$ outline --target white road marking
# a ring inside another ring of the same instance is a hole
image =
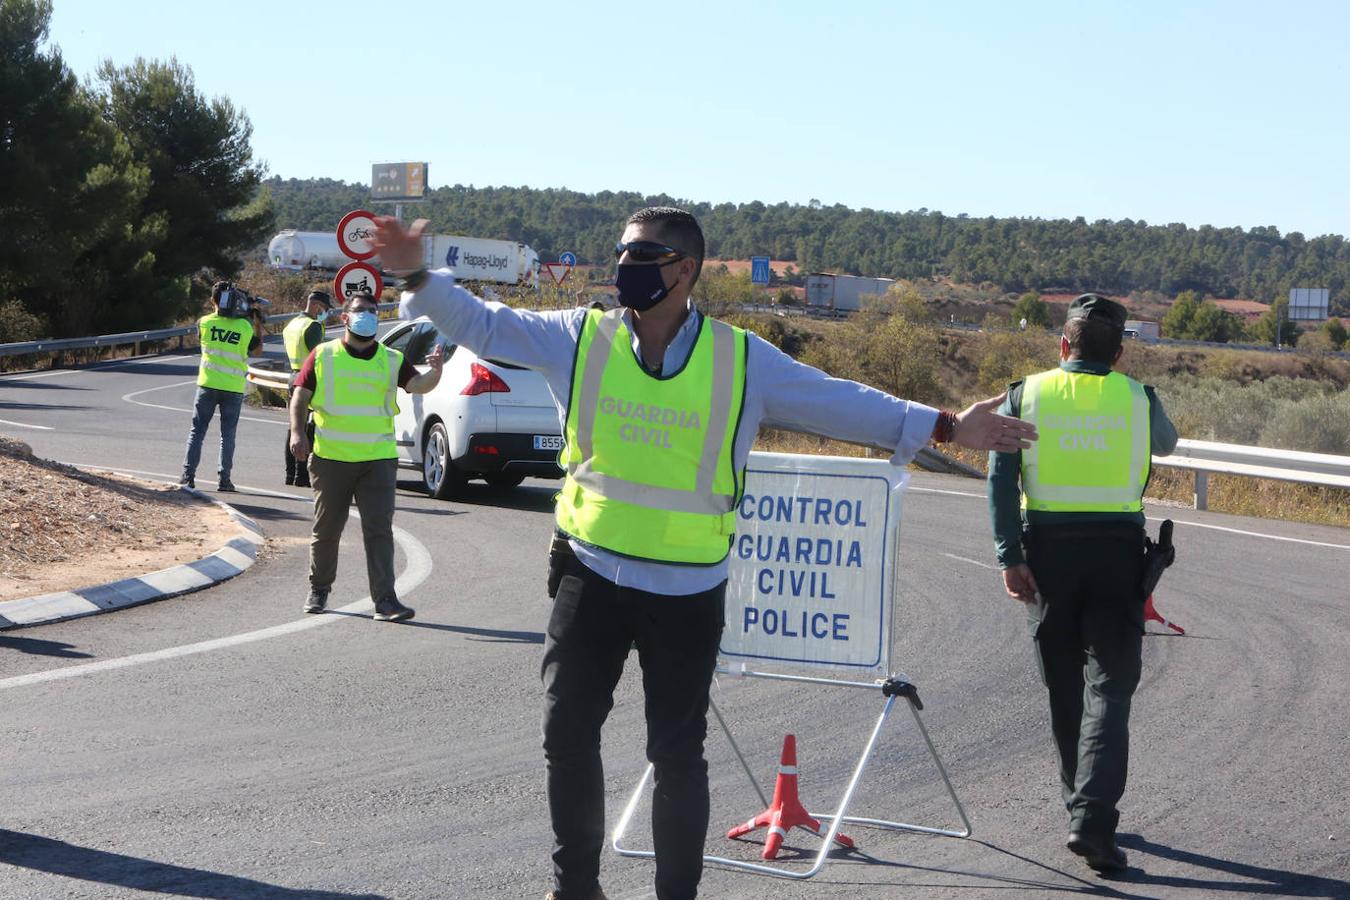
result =
[[[137,405],[182,413],[193,413],[193,409],[168,406],[132,399],[140,395],[162,390],[196,384],[196,379],[183,381],[128,393],[122,396],[121,400]],[[289,428],[289,422],[241,415],[239,420],[257,422],[272,425],[281,425]]]
[[[54,430],[54,428],[50,426],[44,426],[19,422],[8,420],[0,419],[0,424],[10,425],[18,427],[42,430]]]
[[[166,362],[183,359],[198,358],[199,354],[182,354],[166,357],[157,355],[127,360],[112,361],[79,368],[61,369],[23,375],[5,376],[0,380],[32,380],[57,376],[142,364],[149,362]]]
[[[94,674],[223,649],[297,633],[339,621],[348,621],[344,615],[320,614],[266,628],[231,636],[94,662],[0,679],[0,690],[9,689]],[[408,563],[403,573],[396,579],[395,588],[399,595],[408,595],[430,576],[433,564],[428,550],[419,540],[399,527],[393,526],[394,538],[403,549]],[[366,613],[374,607],[371,596],[331,611],[339,613]]]
[[[1205,523],[1174,519],[1175,524],[1220,531],[1248,536],[1334,549],[1350,550],[1350,545],[1325,542],[1252,531]],[[915,487],[911,486],[908,490],[915,492],[940,494],[981,499],[987,499],[985,494]],[[1145,516],[1149,521],[1160,522],[1167,517],[1157,516]]]
[[[944,552],[943,555],[952,559],[968,563],[987,569],[996,570],[995,566],[979,561],[949,553]]]

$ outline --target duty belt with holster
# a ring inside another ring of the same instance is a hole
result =
[[[1141,587],[1142,595],[1145,599],[1152,594],[1163,573],[1175,561],[1175,548],[1172,542],[1173,521],[1165,520],[1160,526],[1158,542],[1154,542],[1145,534],[1145,563]]]

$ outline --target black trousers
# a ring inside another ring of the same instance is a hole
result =
[[[1129,724],[1132,696],[1140,680],[1144,599],[1139,589],[1143,570],[1143,528],[1132,523],[1094,523],[1082,526],[1033,526],[1027,536],[1028,562],[1040,589],[1040,601],[1030,609],[1030,618],[1042,676],[1049,694],[1052,729],[1059,757],[1063,798],[1070,817],[1070,829],[1098,836],[1114,836],[1119,820],[1118,802],[1123,795],[1128,774]]]
[[[613,694],[631,647],[636,646],[642,671],[647,725],[646,758],[655,765],[652,827],[656,858],[655,895],[662,900],[691,900],[696,897],[709,816],[708,766],[704,757],[709,691],[723,626],[725,582],[708,592],[684,596],[669,596],[622,588],[594,573],[568,553],[555,553],[549,578],[557,593],[547,631],[542,671],[545,694],[543,729],[548,802],[555,838],[553,860],[555,887],[566,896],[588,897],[598,888],[599,858],[605,835],[604,790],[600,730],[613,705]]]
[[[284,448],[284,454],[286,474],[286,483],[291,484],[299,480],[302,486],[309,482],[309,474],[305,464],[297,462],[291,450],[289,427],[285,435]],[[306,413],[306,433],[312,449],[315,428],[312,413]],[[288,400],[293,392],[293,387],[288,394]]]

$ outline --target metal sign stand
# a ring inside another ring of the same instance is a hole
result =
[[[727,604],[729,621],[737,621],[736,604],[747,601],[735,591],[748,592],[752,600],[768,592],[761,568],[756,574],[758,538],[765,535],[773,546],[809,547],[852,533],[859,535],[850,554],[841,548],[816,567],[839,578],[842,568],[828,566],[829,560],[853,559],[862,579],[835,581],[835,593],[826,594],[825,574],[821,574],[820,593],[832,599],[831,610],[849,610],[858,639],[850,656],[768,652],[754,640],[740,640],[729,627],[724,633],[718,672],[733,676],[771,679],[795,684],[880,692],[884,702],[838,802],[830,814],[806,813],[828,827],[812,865],[805,871],[706,854],[704,863],[795,880],[810,879],[823,868],[843,824],[961,838],[970,837],[972,827],[918,711],[923,708],[914,685],[890,667],[899,525],[899,496],[906,478],[884,461],[751,453],[740,532],[747,541],[729,569]],[[959,830],[849,815],[850,806],[898,698],[906,701],[963,826]],[[621,856],[654,859],[655,851],[625,846],[624,837],[655,771],[649,764],[611,833],[612,848]],[[710,698],[710,707],[752,787],[766,808],[770,805],[720,710]],[[835,677],[769,670],[779,664],[796,668],[815,665],[849,669],[851,674]],[[770,621],[744,612],[755,604],[742,605],[743,624],[738,634],[750,634],[744,623]],[[786,612],[765,632],[785,631]],[[834,523],[820,521],[834,503]],[[872,681],[859,680],[859,669],[878,676]],[[804,637],[809,631],[804,624],[796,634]],[[880,544],[870,535],[881,529]],[[825,637],[810,627],[814,639]],[[807,590],[815,597],[816,581]],[[871,554],[863,557],[864,540]]]
[[[803,872],[714,855],[704,855],[704,863],[787,879],[806,880],[819,873],[827,861],[836,835],[844,823],[890,830],[962,838],[972,835],[971,824],[919,713],[923,707],[914,685],[898,675],[874,682],[861,682],[767,672],[740,671],[731,673],[743,677],[756,677],[802,683],[880,691],[885,700],[880,714],[863,748],[835,811],[829,814],[809,813],[812,817],[831,823],[811,867]],[[904,698],[962,823],[962,829],[940,828],[872,818],[847,815],[848,809],[898,697]],[[611,845],[615,852],[624,857],[652,859],[655,851],[625,847],[623,839],[642,797],[652,778],[654,767],[649,764],[618,820],[612,834]],[[716,704],[710,700],[710,706],[747,778],[766,807],[768,799],[750,769],[731,731]]]

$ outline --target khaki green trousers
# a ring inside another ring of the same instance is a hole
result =
[[[331,587],[336,576],[340,540],[354,499],[360,516],[371,598],[375,601],[396,597],[392,524],[394,512],[398,462],[394,459],[354,462],[337,461],[311,455],[309,461],[311,484],[314,491],[314,520],[310,550],[310,584],[315,587]]]

